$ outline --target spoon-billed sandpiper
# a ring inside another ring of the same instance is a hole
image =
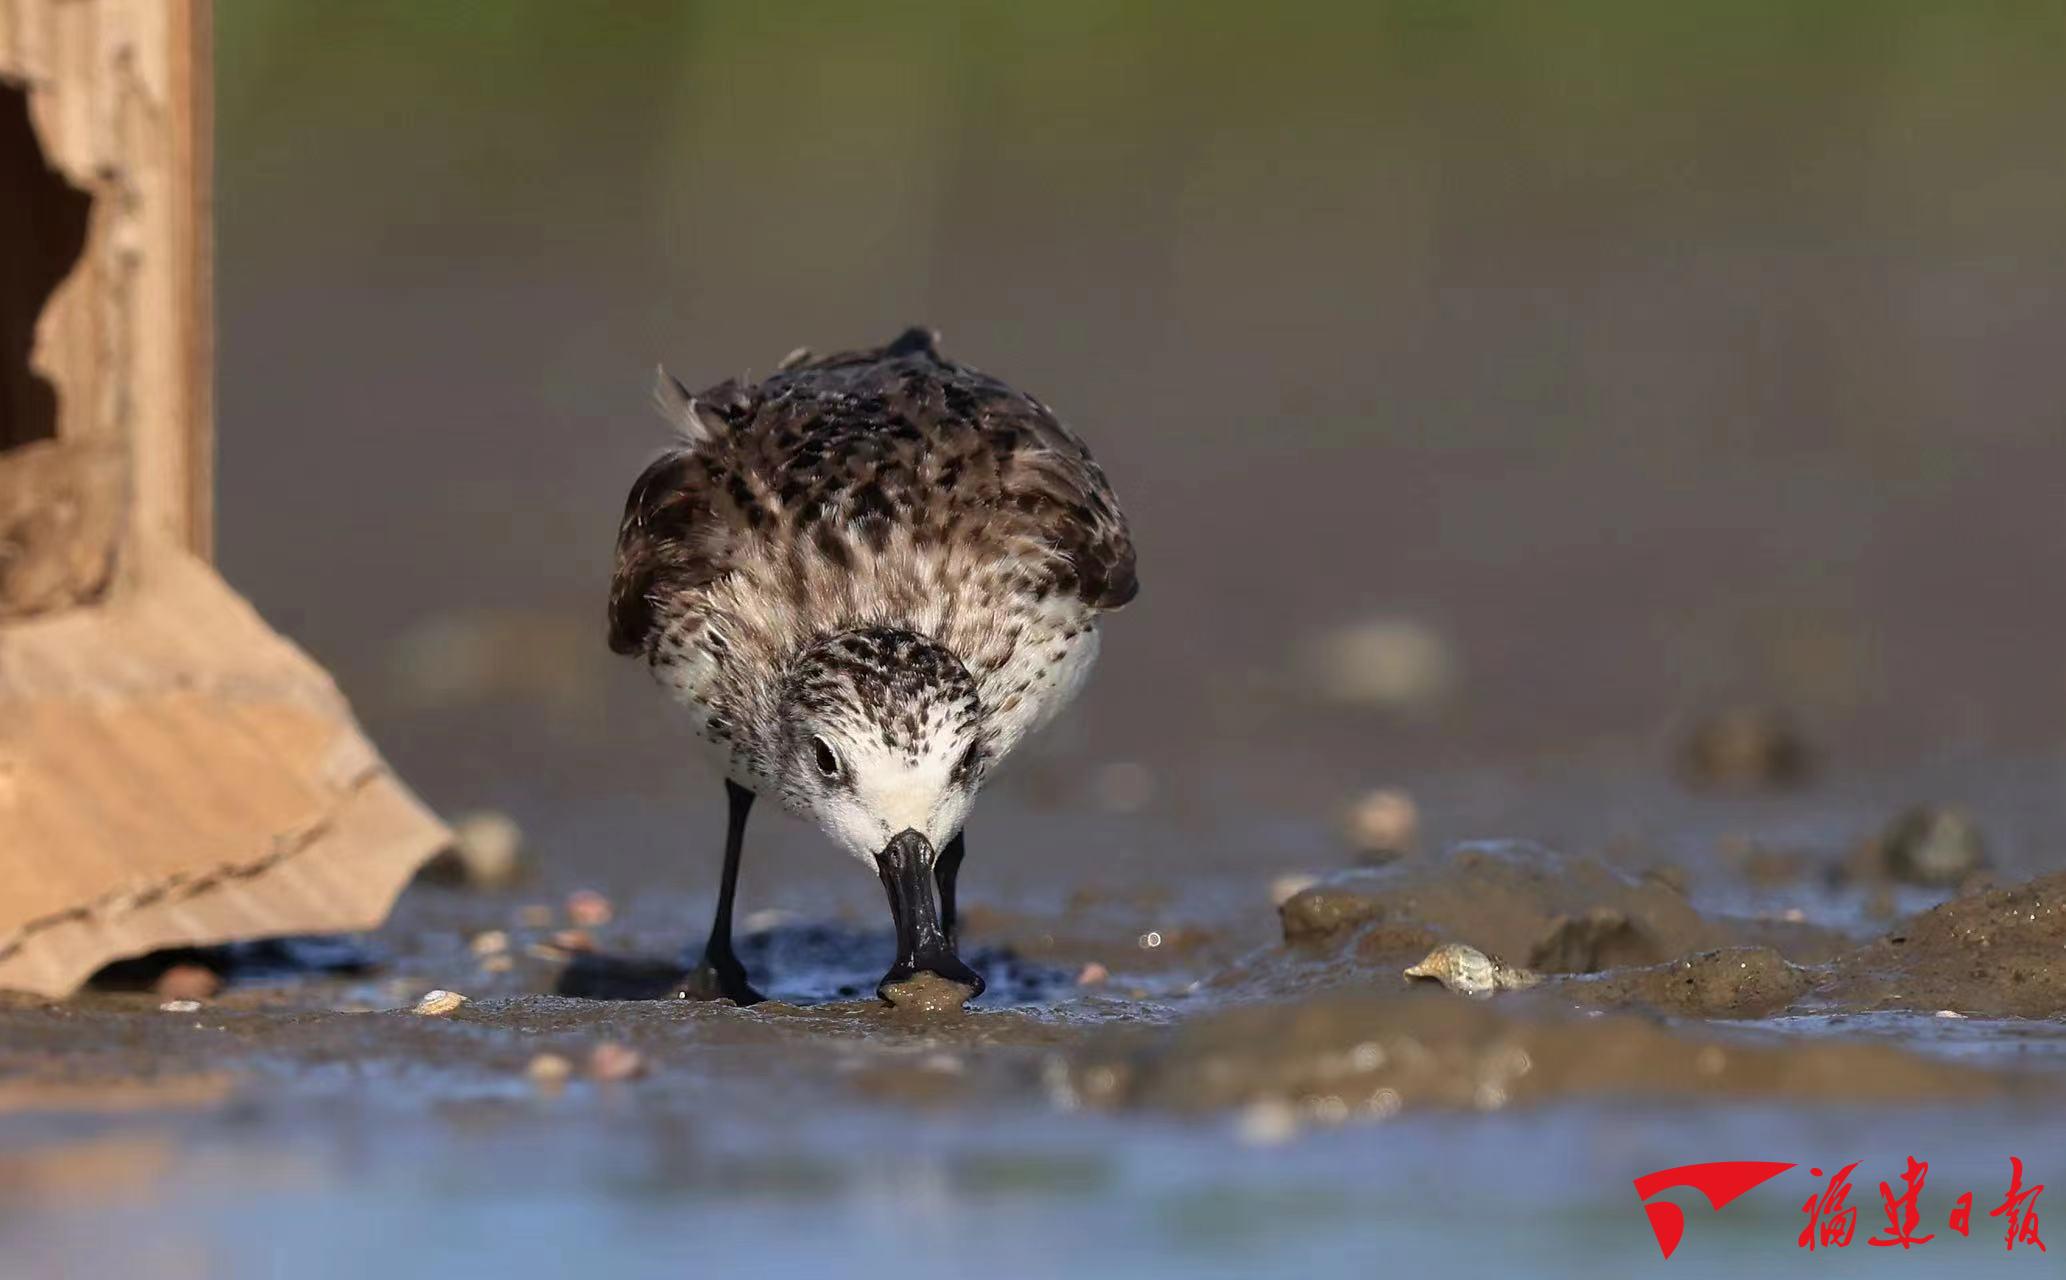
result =
[[[681,702],[722,766],[730,806],[723,873],[714,923],[694,984],[743,1004],[760,1000],[731,944],[731,920],[746,819],[756,795],[771,793],[877,872],[889,898],[899,953],[879,992],[926,972],[980,993],[983,980],[956,955],[956,878],[965,853],[964,822],[983,780],[1026,734],[1046,723],[1077,692],[1096,656],[1100,615],[1130,602],[1137,588],[1130,533],[1104,475],[1079,438],[1039,401],[938,353],[932,333],[914,328],[884,347],[818,358],[799,351],[757,385],[730,380],[693,395],[661,369],[654,395],[680,437],[632,486],[619,532],[610,604],[611,647],[640,656]]]

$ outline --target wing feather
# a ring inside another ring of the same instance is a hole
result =
[[[1029,558],[1030,590],[1073,595],[1093,610],[1115,610],[1133,599],[1138,589],[1131,536],[1108,481],[1080,439],[1044,405],[989,376],[941,358],[928,331],[911,330],[883,348],[838,354],[793,365],[750,387],[731,380],[693,396],[662,371],[654,392],[664,414],[682,430],[683,444],[651,463],[631,488],[620,525],[610,604],[610,643],[619,653],[649,652],[668,621],[752,555],[778,539],[809,540],[829,555],[851,554],[851,547],[881,546],[900,521],[917,536],[984,538]]]

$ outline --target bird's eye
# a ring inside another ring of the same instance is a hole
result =
[[[814,736],[811,741],[817,768],[826,778],[837,778],[840,773],[839,757],[829,742],[821,736]]]

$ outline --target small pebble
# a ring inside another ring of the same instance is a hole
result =
[[[1388,788],[1370,791],[1351,804],[1344,821],[1345,835],[1353,848],[1366,857],[1375,858],[1395,857],[1412,851],[1418,838],[1419,820],[1417,805],[1409,794],[1401,790]]]
[[[1104,984],[1110,977],[1109,969],[1101,963],[1093,961],[1085,964],[1075,979],[1077,986],[1094,986]]]
[[[1519,989],[1535,985],[1541,981],[1540,975],[1527,970],[1513,968],[1495,961],[1477,949],[1461,943],[1446,943],[1437,947],[1422,961],[1404,970],[1406,977],[1438,980],[1451,991],[1478,999],[1490,998],[1496,991]]]
[[[554,932],[550,939],[550,945],[564,952],[573,953],[578,952],[584,953],[595,951],[595,943],[592,935],[583,929],[565,929]]]
[[[548,1052],[536,1055],[527,1066],[526,1075],[542,1089],[556,1090],[572,1076],[573,1064],[563,1055]]]
[[[190,999],[176,999],[163,1002],[159,1007],[160,1011],[171,1013],[190,1013],[198,1011],[202,1006],[198,1000]]]
[[[1956,886],[1970,873],[1987,864],[1983,839],[1971,815],[1959,808],[1920,806],[1897,817],[1881,838],[1886,870],[1896,879],[1909,883],[1940,887]]]
[[[1964,1019],[1968,1016],[1958,1011],[1948,1009],[1943,1009],[1935,1012],[1934,1017],[1942,1019]]]
[[[1718,712],[1696,726],[1681,749],[1680,765],[1683,776],[1693,784],[1729,789],[1781,788],[1805,783],[1813,771],[1813,752],[1790,718],[1780,711],[1759,707],[1733,707]]]
[[[221,988],[222,980],[214,970],[200,964],[182,963],[173,965],[160,974],[153,985],[154,993],[171,1000],[197,1001],[213,997]]]
[[[1300,1121],[1297,1108],[1282,1099],[1263,1099],[1250,1104],[1239,1113],[1236,1128],[1237,1135],[1242,1142],[1252,1145],[1265,1146],[1281,1145],[1297,1135]]]
[[[459,993],[442,989],[436,989],[427,993],[416,1002],[412,1011],[418,1014],[428,1016],[445,1016],[455,1011],[467,1002],[467,997]]]
[[[598,927],[609,923],[613,917],[613,905],[605,895],[591,889],[583,889],[570,894],[566,902],[566,916],[574,925],[586,928]]]
[[[1097,1065],[1081,1073],[1079,1092],[1088,1099],[1100,1101],[1113,1099],[1118,1095],[1125,1082],[1125,1078],[1117,1068],[1106,1065]]]
[[[475,956],[484,957],[500,955],[509,950],[509,938],[506,931],[497,929],[485,931],[475,935],[469,942],[469,949]]]
[[[481,888],[505,887],[518,878],[521,871],[522,834],[519,826],[509,815],[496,811],[482,811],[461,816],[453,824],[454,844],[429,868],[434,876]]]
[[[636,1078],[647,1073],[647,1064],[643,1055],[630,1046],[615,1042],[601,1042],[594,1047],[589,1055],[588,1074],[595,1080],[606,1082],[618,1082]]]
[[[484,973],[497,974],[509,972],[514,968],[514,958],[507,954],[497,954],[483,958],[480,963],[480,968]]]
[[[1307,678],[1322,697],[1341,705],[1399,712],[1419,711],[1443,700],[1459,682],[1457,656],[1447,637],[1430,623],[1413,617],[1377,617],[1343,625],[1308,638],[1304,660]]]
[[[882,996],[898,1010],[930,1014],[959,1012],[973,995],[973,990],[933,973],[922,971],[905,980],[881,989]]]

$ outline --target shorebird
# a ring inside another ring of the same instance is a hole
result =
[[[1136,595],[1135,550],[1107,479],[1080,439],[1040,401],[939,353],[933,333],[914,328],[883,347],[816,358],[800,350],[755,385],[729,379],[695,395],[660,368],[654,400],[680,437],[632,486],[620,526],[609,610],[612,649],[640,657],[682,705],[722,771],[729,809],[716,917],[691,987],[748,1005],[761,999],[732,948],[732,914],[747,818],[756,796],[772,795],[878,874],[897,934],[897,956],[878,993],[928,972],[980,995],[983,980],[956,955],[956,881],[967,847],[962,827],[982,783],[1025,735],[1049,721],[1079,690],[1097,653],[1099,619]]]

